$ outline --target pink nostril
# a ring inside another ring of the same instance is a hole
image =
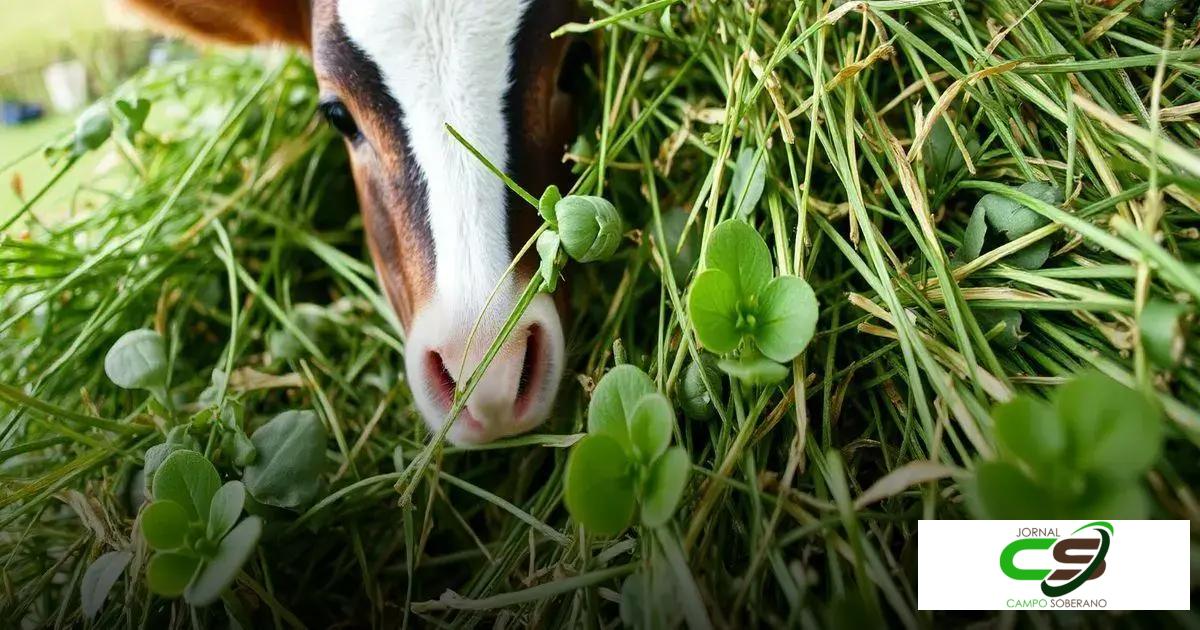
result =
[[[456,387],[455,380],[447,368],[441,354],[437,350],[432,350],[427,353],[425,363],[425,370],[430,389],[438,403],[443,410],[448,410],[453,403]]]
[[[525,350],[518,388],[514,406],[513,415],[514,419],[521,420],[532,403],[544,377],[544,363],[542,359],[544,342],[544,332],[539,325],[533,323],[528,330]]]

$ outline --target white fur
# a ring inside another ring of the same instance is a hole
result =
[[[503,100],[510,84],[512,43],[529,0],[339,0],[339,16],[347,35],[379,68],[387,88],[400,105],[414,155],[427,184],[430,224],[435,246],[437,293],[452,300],[475,316],[511,261],[503,184],[449,134],[444,125],[450,123],[487,158],[504,169],[509,158]]]

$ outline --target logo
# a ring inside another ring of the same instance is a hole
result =
[[[1021,528],[1018,532],[1018,538],[1007,545],[1000,554],[999,563],[1001,571],[1010,579],[1017,580],[1039,581],[1042,594],[1048,597],[1062,597],[1076,590],[1088,581],[1097,579],[1104,575],[1107,567],[1105,560],[1112,540],[1114,528],[1110,522],[1096,521],[1080,527],[1066,537],[1059,537],[1057,528]],[[1018,557],[1022,552],[1051,550],[1052,559],[1058,566],[1037,568],[1020,566]]]
[[[1029,520],[921,520],[917,528],[917,608],[924,611],[1041,610],[1051,613],[1067,610],[1191,610],[1191,523],[1184,520]]]

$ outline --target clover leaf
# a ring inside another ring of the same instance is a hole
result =
[[[959,257],[966,262],[979,257],[986,246],[990,249],[1004,242],[1012,241],[1050,223],[1048,219],[1023,204],[998,193],[988,193],[978,202],[968,223]],[[1043,239],[1005,259],[1009,264],[1026,269],[1035,269],[1041,267],[1049,257],[1051,245],[1049,240]],[[1052,205],[1062,204],[1063,199],[1061,191],[1054,185],[1041,182],[1029,182],[1016,188],[1016,190]]]
[[[221,485],[219,476],[211,462],[198,452],[187,450],[179,450],[168,456],[159,468],[152,483],[154,501],[170,501],[179,505],[186,513],[189,520],[207,520],[213,496]]]
[[[163,499],[149,504],[143,511],[141,517],[141,530],[146,541],[154,550],[173,550],[182,547],[185,543],[191,521],[185,508],[175,501]]]
[[[985,310],[974,314],[986,334],[996,329],[995,335],[988,338],[1001,346],[1010,349],[1015,348],[1026,334],[1021,329],[1023,318],[1022,314],[1018,310],[1004,309],[1006,310],[990,311]]]
[[[639,368],[626,364],[614,368],[602,378],[595,391],[588,410],[588,433],[573,449],[568,458],[565,482],[565,503],[573,518],[594,534],[612,536],[631,524],[637,506],[641,505],[642,522],[649,527],[660,527],[669,520],[682,496],[690,469],[686,450],[669,446],[675,423],[675,416],[668,399],[656,391],[650,378]]]
[[[151,558],[146,572],[147,584],[152,592],[167,597],[177,597],[181,595],[195,576],[201,564],[200,558],[180,553],[158,553]]]
[[[666,451],[670,443],[672,430],[675,425],[675,416],[670,404],[666,397],[656,391],[642,397],[637,404],[629,420],[630,443],[633,453],[641,463],[646,464],[653,462]]]
[[[609,435],[587,435],[576,445],[568,458],[565,482],[565,498],[568,509],[574,518],[590,531],[599,535],[612,536],[624,529],[632,518],[635,508],[634,479],[629,460],[621,444]]]
[[[557,225],[557,216],[555,208],[562,197],[557,186],[551,185],[545,189],[539,201],[538,207],[539,213],[545,221],[553,225]]]
[[[1136,479],[1152,466],[1159,456],[1163,435],[1161,412],[1142,394],[1129,389],[1100,373],[1090,372],[1076,378],[1061,387],[1056,397],[1056,410],[1065,427],[1068,437],[1068,455],[1076,467],[1106,478],[1121,479]]]
[[[626,364],[615,367],[601,379],[594,392],[588,408],[587,431],[593,435],[606,435],[614,439],[622,449],[627,451],[632,449],[629,434],[630,420],[637,405],[644,396],[655,391],[653,381],[641,370],[635,366]]]
[[[1183,0],[1144,0],[1141,6],[1140,12],[1143,17],[1154,20],[1161,20],[1171,11],[1181,4]]]
[[[155,393],[164,401],[167,372],[167,360],[165,343],[160,334],[153,330],[140,329],[125,333],[116,341],[105,356],[104,365],[106,375],[118,386],[125,389],[144,389]]]
[[[555,290],[559,278],[561,239],[555,230],[548,230],[540,234],[536,242],[536,249],[540,260],[538,270],[538,274],[542,282],[540,289],[545,292],[551,293]]]
[[[216,601],[224,590],[231,584],[258,542],[262,529],[262,522],[259,517],[250,516],[233,528],[221,541],[214,556],[203,565],[200,571],[186,588],[184,594],[187,601],[193,605],[202,606]]]
[[[750,224],[737,220],[729,220],[721,223],[713,229],[705,256],[705,264],[708,269],[718,269],[728,274],[733,283],[734,294],[743,299],[758,295],[772,278],[773,274],[770,252],[764,240]]]
[[[143,458],[144,462],[143,472],[145,487],[148,492],[152,489],[152,482],[157,471],[168,456],[179,450],[196,450],[198,445],[195,439],[190,436],[186,425],[179,425],[168,431],[165,442],[151,447],[147,450]]]
[[[774,278],[769,250],[762,236],[747,223],[731,219],[713,229],[705,259],[707,268],[696,277],[688,293],[689,314],[698,339],[703,346],[714,353],[729,354],[743,347],[744,360],[726,361],[721,368],[741,380],[761,383],[776,382],[786,374],[786,368],[767,366],[763,361],[788,362],[805,349],[814,335],[819,309],[815,294],[809,285],[799,277],[787,275]]]
[[[741,320],[737,288],[731,276],[720,269],[707,269],[699,274],[693,282],[689,297],[689,313],[698,338],[702,346],[715,353],[724,354],[736,350],[744,334],[738,324]]]
[[[1158,458],[1163,438],[1161,411],[1145,396],[1099,373],[1083,373],[1058,389],[1050,402],[1023,395],[996,407],[992,412],[999,449],[995,459],[977,464],[972,492],[974,509],[981,517],[997,519],[1051,518],[1145,518],[1149,504],[1141,479]]]
[[[1181,304],[1159,300],[1151,300],[1144,306],[1140,315],[1138,325],[1141,341],[1148,357],[1157,366],[1164,369],[1171,369],[1177,366],[1182,359],[1186,345],[1186,326],[1189,315],[1189,309]]]
[[[103,605],[113,587],[133,557],[132,551],[111,551],[100,556],[89,565],[80,582],[80,595],[82,612],[87,619],[93,619]]]
[[[745,148],[740,151],[736,160],[730,187],[736,215],[742,217],[750,215],[755,209],[762,195],[765,186],[767,157],[765,152],[760,154],[749,148]]]
[[[764,355],[773,360],[781,362],[789,361],[803,351],[814,335],[818,311],[818,304],[812,288],[802,279],[796,276],[781,276],[771,281],[765,288],[759,298],[758,304],[759,316],[753,335],[755,342]]]
[[[965,160],[951,132],[950,122],[944,115],[934,125],[922,151],[923,159],[930,172],[932,181],[939,183],[954,175],[966,166]],[[973,156],[981,150],[978,139],[963,126],[957,125],[955,129],[966,147],[968,154]]]
[[[150,101],[141,97],[131,100],[117,100],[114,105],[118,118],[125,130],[127,138],[132,138],[142,129],[150,111]]]
[[[667,523],[674,512],[684,492],[690,468],[690,462],[686,450],[677,446],[666,451],[653,464],[646,479],[641,514],[643,523],[649,527],[658,527]]]
[[[720,370],[732,377],[744,383],[752,385],[771,385],[782,381],[788,375],[788,367],[752,353],[748,353],[741,357],[721,359],[717,364]]]
[[[243,479],[247,490],[259,502],[283,508],[296,508],[311,501],[319,490],[320,474],[325,462],[326,429],[314,412],[305,410],[280,413],[257,430],[250,438],[257,453],[254,462],[245,468]]]

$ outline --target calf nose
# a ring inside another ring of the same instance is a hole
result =
[[[455,444],[481,443],[527,431],[544,421],[549,413],[562,375],[563,363],[563,338],[560,320],[548,296],[540,294],[532,303],[483,372],[448,434],[448,439]],[[407,370],[417,407],[435,432],[447,421],[456,393],[466,387],[468,380],[482,362],[504,324],[508,310],[492,306],[471,337],[477,315],[447,306],[447,301],[436,299],[418,314],[410,331],[406,353]]]

